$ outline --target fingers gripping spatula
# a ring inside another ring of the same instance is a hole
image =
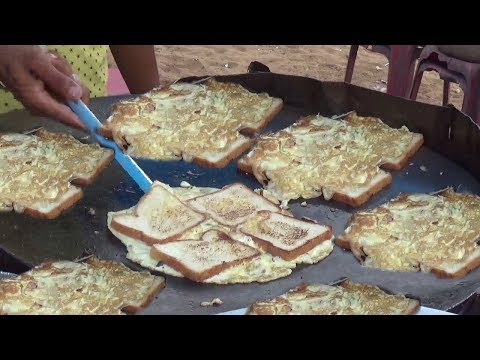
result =
[[[97,131],[103,125],[90,110],[81,100],[73,101],[69,100],[67,103],[72,110],[80,119],[94,137],[99,144],[105,147],[112,149],[114,152],[116,160],[144,192],[146,192],[151,188],[152,184],[151,180],[130,156],[125,154],[114,141],[108,140]]]

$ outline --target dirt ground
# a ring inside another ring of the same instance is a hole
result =
[[[343,81],[349,52],[349,45],[255,45],[213,45],[209,46],[189,45],[168,46],[156,44],[155,49],[160,78],[162,83],[169,83],[186,76],[245,73],[250,62],[255,60],[263,63],[269,67],[272,72],[300,75],[330,81]],[[372,52],[360,47],[357,57],[352,83],[358,85],[380,91],[386,91],[386,84],[388,68],[388,61],[383,55]],[[418,95],[418,101],[441,105],[442,100],[443,82],[435,72],[425,73]],[[450,102],[460,109],[463,98],[463,91],[455,84],[451,84]]]

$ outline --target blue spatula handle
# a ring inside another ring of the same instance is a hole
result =
[[[69,101],[67,102],[69,106],[85,125],[100,145],[114,150],[116,160],[122,167],[132,178],[145,193],[151,188],[152,182],[148,176],[144,172],[129,155],[124,154],[122,150],[117,145],[115,142],[107,139],[102,135],[98,133],[98,128],[102,126],[102,124],[84,103],[80,100],[76,101]]]

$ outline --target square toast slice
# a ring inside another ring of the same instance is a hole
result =
[[[264,250],[273,255],[278,256],[285,260],[290,261],[311,250],[324,241],[331,239],[333,235],[330,227],[296,219],[282,214],[265,211],[259,211],[257,215],[239,226],[239,230],[243,233],[249,236]]]
[[[274,204],[261,195],[259,195],[244,185],[239,183],[235,183],[227,186],[220,190],[203,196],[200,196],[188,201],[188,204],[198,211],[206,214],[219,223],[228,226],[236,226],[242,223],[248,218],[259,211],[266,210],[273,212],[277,212],[281,210]]]

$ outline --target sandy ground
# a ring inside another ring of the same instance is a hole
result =
[[[287,46],[279,45],[214,45],[210,46],[186,45],[172,46],[156,45],[155,49],[160,78],[162,83],[170,83],[182,77],[199,75],[233,74],[246,72],[250,61],[259,61],[268,66],[272,72],[300,75],[330,81],[343,81],[349,52],[350,45],[291,45]],[[388,61],[383,55],[372,52],[360,47],[357,57],[352,83],[358,85],[380,91],[385,91],[388,68]],[[418,96],[419,101],[440,105],[442,101],[443,82],[434,71],[424,75]],[[464,94],[456,84],[451,84],[450,102],[460,109]]]

